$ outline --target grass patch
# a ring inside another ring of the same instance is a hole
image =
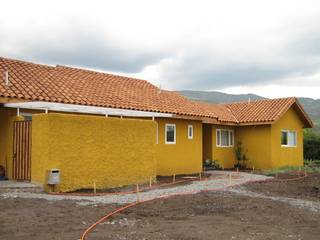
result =
[[[312,162],[307,163],[306,162],[304,166],[298,167],[289,166],[285,166],[278,168],[272,169],[265,172],[263,173],[269,176],[283,173],[295,172],[300,170],[304,172],[305,171],[307,171],[307,173],[320,173],[320,166],[319,164],[315,164],[313,160]]]

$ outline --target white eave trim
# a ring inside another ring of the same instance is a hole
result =
[[[50,111],[63,112],[76,113],[93,114],[97,115],[114,116],[141,117],[162,117],[171,118],[173,114],[162,113],[143,111],[131,110],[112,108],[99,107],[82,105],[46,102],[37,101],[39,102],[29,102],[9,103],[5,103],[3,107],[12,108],[23,109],[42,110],[47,112]]]

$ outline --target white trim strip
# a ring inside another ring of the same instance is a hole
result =
[[[26,109],[52,111],[62,112],[79,113],[83,113],[99,115],[110,116],[118,116],[139,117],[161,117],[170,118],[173,116],[172,114],[152,112],[142,111],[131,110],[112,108],[99,107],[82,105],[46,102],[21,102],[17,103],[5,103],[3,106],[9,108]]]

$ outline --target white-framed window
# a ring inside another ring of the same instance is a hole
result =
[[[193,125],[188,125],[188,139],[193,139]]]
[[[281,146],[284,147],[296,147],[297,145],[297,133],[296,131],[288,130],[281,130]]]
[[[234,131],[232,130],[221,129],[217,129],[216,132],[216,146],[219,147],[233,147],[234,143]]]
[[[174,124],[165,124],[165,143],[168,144],[176,144],[176,125]]]

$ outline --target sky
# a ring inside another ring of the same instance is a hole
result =
[[[115,0],[65,1],[29,0],[0,0],[1,9],[0,20],[0,56],[53,65],[66,65],[92,69],[145,79],[164,89],[175,90],[199,90],[212,91],[216,90],[234,94],[253,93],[272,98],[290,96],[320,98],[320,0],[300,0],[227,0],[221,1],[207,0]]]

